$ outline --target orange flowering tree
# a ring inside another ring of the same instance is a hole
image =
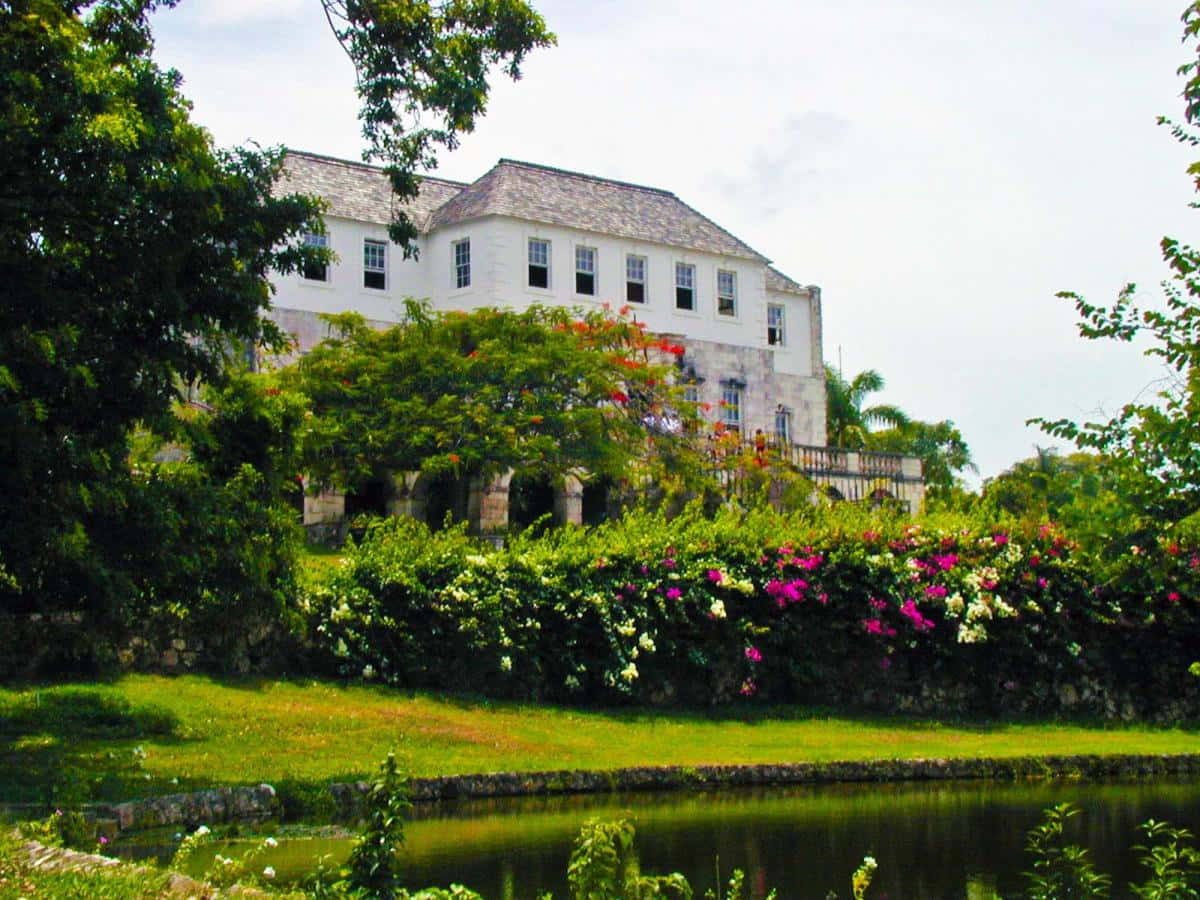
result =
[[[640,473],[660,486],[667,477],[685,482],[703,466],[686,436],[695,413],[672,382],[673,361],[684,349],[650,335],[624,309],[616,314],[534,306],[522,312],[487,308],[471,312],[437,312],[411,301],[403,323],[377,332],[355,313],[328,317],[335,334],[295,364],[285,377],[310,399],[312,412],[305,435],[304,468],[316,481],[352,491],[380,473],[420,470],[484,476],[514,469],[538,471],[551,476],[576,471],[636,480]]]

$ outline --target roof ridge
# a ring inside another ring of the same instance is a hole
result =
[[[382,174],[385,167],[359,161],[350,160],[330,155],[301,150],[289,147],[284,147],[285,153],[289,155],[294,155],[322,161],[335,163],[359,169],[365,169]],[[471,183],[425,174],[417,174],[418,179],[439,182],[459,187],[469,187]]]
[[[664,189],[581,172],[542,164],[508,158],[501,158],[491,172],[503,165],[510,165],[567,176],[593,182],[598,182],[660,195],[670,197],[677,197],[674,193]]]

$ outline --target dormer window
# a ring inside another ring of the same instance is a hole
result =
[[[538,288],[549,288],[550,282],[550,241],[541,239],[531,238],[528,242],[528,286]]]
[[[581,295],[596,296],[596,252],[595,248],[575,247],[575,293]]]
[[[676,308],[680,310],[691,311],[695,310],[695,265],[676,262],[675,267]]]
[[[381,290],[386,290],[386,254],[387,246],[386,242],[372,239],[365,239],[363,246],[363,287]]]

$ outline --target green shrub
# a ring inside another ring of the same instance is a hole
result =
[[[734,701],[792,702],[959,714],[1141,715],[1177,719],[1200,714],[1200,685],[1183,677],[1194,658],[1200,579],[1200,556],[1172,541],[1134,548],[1115,562],[1088,557],[1054,525],[1013,528],[959,513],[926,518],[917,523],[892,515],[848,508],[781,515],[768,510],[704,516],[694,507],[675,519],[639,511],[593,529],[566,529],[515,538],[499,551],[453,530],[432,535],[422,524],[404,518],[377,523],[308,597],[312,640],[324,654],[324,665],[349,677],[526,699],[574,702],[706,705]]]

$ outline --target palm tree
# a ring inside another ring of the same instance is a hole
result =
[[[899,408],[889,405],[863,406],[867,396],[884,388],[884,378],[874,370],[863,371],[847,382],[839,372],[826,364],[827,426],[826,445],[848,449],[862,449],[866,444],[873,425],[889,428],[902,428],[910,423],[909,417]]]

